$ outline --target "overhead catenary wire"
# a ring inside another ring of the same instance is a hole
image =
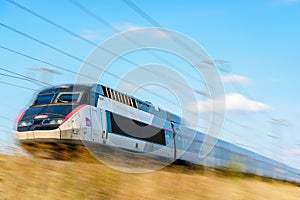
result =
[[[40,44],[49,48],[62,54],[75,60],[83,63],[85,62],[84,60],[73,55],[52,45],[34,37],[24,32],[20,31],[16,29],[11,26],[5,24],[1,22],[0,21],[0,26],[1,26],[11,31],[23,36]],[[96,69],[98,69],[98,67],[93,65],[90,66],[92,66]]]
[[[95,65],[85,61],[82,59],[77,57],[49,44],[38,39],[23,32],[4,24],[0,22],[0,26],[1,26],[8,29],[25,37],[34,41],[47,47],[65,55],[78,61],[96,69],[102,71],[107,74],[112,75],[110,76],[114,77],[118,79],[122,79],[125,82],[135,86],[137,85],[127,80],[123,79],[119,76],[111,72],[99,68]],[[161,98],[166,100],[175,105],[177,105],[176,102],[173,101],[169,99],[162,95],[156,93],[146,88],[140,88]]]
[[[110,72],[106,71],[105,71],[97,66],[91,63],[87,62],[83,59],[73,55],[52,45],[45,42],[27,34],[12,27],[0,22],[0,26],[1,26],[16,33],[25,37],[38,43],[51,49],[60,53],[77,61],[81,63],[84,63],[93,68],[100,71],[104,71],[104,73],[106,73],[116,78],[120,78],[120,77]],[[2,46],[1,46],[0,47],[4,49],[10,49]],[[29,56],[25,55],[27,56],[25,57],[31,57]],[[72,72],[75,73],[77,72]]]
[[[112,55],[117,56],[121,59],[125,61],[134,65],[136,65],[138,64],[134,62],[121,56],[117,55],[113,52],[100,46],[98,46],[98,44],[91,41],[66,28],[49,19],[48,19],[37,13],[14,1],[10,0],[5,0],[24,10],[28,12],[46,22],[69,34],[91,45],[99,48],[108,53]],[[83,62],[83,60],[82,59],[78,59],[78,57],[74,56],[51,45],[50,44],[44,43],[46,45],[50,48],[55,49],[56,49],[62,53],[77,60],[81,62]],[[43,44],[43,41],[39,40],[39,44],[41,41]],[[12,27],[8,27],[6,28],[10,28]],[[28,34],[22,33],[26,35]],[[2,24],[2,23],[0,24],[1,26]]]
[[[97,44],[85,38],[84,38],[77,34],[58,24],[51,20],[50,20],[43,16],[20,4],[12,0],[5,0],[12,4],[24,10],[50,24],[68,33],[69,34],[74,36],[94,46],[98,45]],[[164,27],[149,15],[139,7],[130,0],[123,0],[124,4],[125,3],[132,9],[142,17],[145,19],[153,25],[157,27],[164,28]],[[92,12],[91,11],[74,0],[70,0],[71,3],[90,15],[91,16],[96,19],[103,24],[109,27],[115,31],[115,32],[119,32],[121,31],[117,29],[108,22],[102,18]],[[82,61],[82,59],[78,59],[78,58],[69,54],[65,54],[72,57],[72,58],[79,60],[77,61]],[[32,36],[31,39],[35,39]],[[42,44],[46,45],[46,42]],[[43,41],[39,41],[37,42],[41,42]],[[5,28],[10,28],[8,27],[7,27]],[[14,30],[12,31],[17,31],[15,30]],[[50,47],[53,48],[53,46]],[[58,49],[57,49],[55,50],[60,50]],[[63,53],[68,53],[66,52],[65,52]],[[131,62],[130,59],[129,62]]]
[[[0,124],[0,129],[1,127],[0,132],[7,134],[9,134],[14,131],[13,130],[12,128],[9,129],[5,127],[2,127]],[[0,139],[0,140],[4,140],[2,139]]]
[[[127,2],[128,2],[128,1],[127,0]]]
[[[147,21],[154,26],[160,28],[165,29],[167,33],[170,33],[165,28],[152,17],[143,10],[138,6],[130,0],[122,0],[125,4],[131,8],[136,13]],[[174,42],[183,47],[187,50],[194,54],[194,55],[199,56],[198,52],[197,52],[188,45],[183,42],[175,36],[173,34],[169,34],[170,38],[174,40]]]
[[[155,20],[149,15],[139,7],[131,1],[129,0],[122,0],[123,2],[138,14],[143,18],[154,26],[157,27],[163,28],[163,26]]]
[[[22,5],[11,0],[7,0],[7,1],[24,10],[35,16],[52,25],[62,30],[67,33],[76,37],[90,44],[90,45],[97,46],[97,44],[85,38],[84,38],[77,34],[52,21],[35,12],[30,9],[29,9]],[[160,24],[149,15],[141,9],[135,4],[132,1],[128,0],[124,0],[125,3],[130,7],[137,13],[153,25],[157,27],[163,28],[164,27]],[[105,20],[92,12],[74,0],[70,0],[70,2],[94,18],[98,21],[112,29],[116,32],[120,32],[120,31]],[[83,60],[57,48],[51,45],[30,36],[29,35],[12,28],[12,27],[5,26],[4,24],[0,24],[3,26],[10,29],[11,30],[23,35],[40,43],[49,47],[50,48],[60,52],[78,61],[83,62]],[[136,64],[129,60],[125,60],[132,64]],[[94,66],[94,68],[99,69],[99,68]],[[73,73],[77,74],[76,72]]]
[[[138,6],[130,0],[121,0],[135,12],[151,24],[156,27],[165,29],[164,27],[153,18],[149,15],[143,10]],[[170,34],[171,37],[174,41],[175,42],[188,50],[193,53],[197,56],[199,56],[197,52],[196,52],[187,45],[180,40],[176,37],[174,35]],[[212,60],[210,61],[213,66],[214,62],[213,60]],[[201,94],[201,91],[200,94],[205,96],[207,94]],[[198,93],[199,93],[199,91],[195,91]]]
[[[154,26],[161,28],[165,28],[153,18],[149,15],[143,10],[138,6],[130,0],[122,0],[123,2],[139,15],[147,21]],[[184,46],[184,47],[189,49],[189,47],[181,42],[178,38],[174,37],[171,37],[176,41],[174,42],[178,42],[179,44]],[[264,112],[263,114],[270,118],[272,117],[269,114],[269,113]],[[240,126],[245,126],[238,123],[235,123]],[[241,87],[239,87],[239,90],[241,90]],[[248,95],[246,95],[250,97],[252,96]],[[244,88],[243,91],[245,92]],[[193,53],[195,53],[194,51]]]
[[[32,60],[37,61],[44,64],[48,65],[61,70],[72,74],[81,76],[86,78],[90,78],[92,80],[96,80],[91,77],[87,75],[82,74],[68,69],[65,67],[60,66],[43,60],[26,54],[21,52],[5,46],[0,45],[0,48],[7,51],[21,56]]]
[[[1,76],[3,76],[16,79],[22,80],[30,82],[39,86],[43,86],[43,85],[34,81],[30,79],[21,77],[8,74],[0,73]]]
[[[71,31],[56,23],[29,9],[22,5],[10,0],[7,0],[7,1],[24,10],[39,18],[68,33],[79,38],[92,45],[98,45],[86,39]],[[123,1],[140,15],[148,21],[155,26],[159,27],[163,27],[161,25],[150,16],[141,9],[131,1],[127,0]],[[75,5],[83,10],[88,13],[102,23],[111,28],[115,31],[119,31],[111,25],[109,23],[82,6],[75,1],[70,1]],[[54,47],[50,45],[51,48],[57,50],[61,53],[63,53],[68,56],[77,60],[78,61],[83,61],[82,59],[78,59],[78,58],[64,51],[59,51],[59,49]],[[47,45],[44,42],[35,40],[36,41],[43,44],[43,45]],[[30,39],[34,39],[34,38],[26,34],[26,36],[29,36]],[[12,30],[16,32],[16,29]],[[8,28],[10,27],[5,27]]]
[[[2,119],[13,122],[15,121],[13,120],[12,119],[2,115],[0,115],[0,119]]]
[[[16,87],[21,88],[28,90],[35,91],[36,92],[40,90],[38,90],[27,87],[15,84],[3,81],[0,81],[0,84],[3,84]]]
[[[26,76],[21,74],[7,69],[2,67],[0,67],[0,70],[11,73],[12,74],[17,75],[26,79],[28,79],[32,81],[40,83],[46,85],[52,85],[46,82],[42,81],[41,81],[37,79],[31,78],[33,77]],[[1,46],[0,46],[1,49],[3,47]]]
[[[10,3],[27,12],[44,21],[67,33],[93,46],[100,48],[106,52],[112,55],[118,56],[118,58],[119,58],[135,66],[138,66],[138,64],[122,56],[119,56],[114,53],[109,50],[105,49],[97,44],[81,36],[66,28],[47,18],[22,5],[11,0],[6,0]],[[99,22],[103,24],[113,30],[117,33],[121,32],[121,31],[113,26],[108,22],[77,2],[78,1],[73,1],[71,0],[70,2],[84,12],[90,16],[94,18]],[[152,52],[150,52],[150,54],[166,63],[171,66],[170,62],[156,54]],[[193,90],[197,93],[201,95],[208,96],[205,93],[193,88]],[[158,75],[152,71],[143,67],[140,67],[144,70],[154,74],[154,75]],[[190,75],[187,75],[184,71],[184,74],[198,81],[200,80]],[[126,38],[131,42],[135,43],[137,42],[133,41],[129,38]],[[82,59],[78,60],[77,58],[74,58],[78,61],[83,62],[83,60]],[[70,55],[67,55],[67,52],[64,52],[64,54],[70,57]],[[89,64],[87,65],[94,68],[96,68],[95,67]],[[100,69],[97,66],[96,69]],[[174,82],[176,85],[176,80]]]
[[[7,125],[0,124],[0,126],[3,130],[3,128],[9,130],[9,131],[13,131],[13,127],[5,126]]]
[[[152,24],[154,22],[155,23],[156,22],[152,17]],[[127,2],[131,2],[132,1],[124,0]],[[151,15],[149,19],[150,19],[151,22]],[[74,72],[77,74],[79,73]],[[161,24],[157,24],[159,25]],[[9,1],[10,1],[11,0],[9,0]],[[154,21],[153,22],[153,20],[154,20]],[[158,26],[158,27],[159,27],[160,26]],[[89,40],[88,39],[88,41],[89,41]]]
[[[88,65],[99,70],[101,70],[96,66],[92,64],[86,62],[82,59],[75,56],[52,45],[38,39],[34,37],[16,29],[3,23],[0,23],[1,26],[10,30],[23,36],[36,42],[54,50],[65,55],[74,59],[80,62],[83,62]],[[173,101],[168,98],[150,90],[149,90],[146,88],[140,88],[159,97],[167,101],[172,104],[177,105],[176,102]],[[110,72],[106,71],[103,71],[106,73],[112,76],[118,78],[122,78]],[[134,85],[133,83],[123,79],[123,81],[131,84]],[[198,93],[202,95],[204,94],[196,90],[197,94]],[[25,55],[26,57],[30,57],[33,58],[31,56]],[[60,26],[55,26],[58,27],[62,27]],[[151,71],[150,71],[150,72],[154,73]],[[54,23],[53,21],[52,23]],[[7,47],[6,49],[8,49]],[[22,55],[24,56],[24,54]],[[134,62],[133,64],[135,64]]]
[[[109,23],[109,22],[95,13],[91,11],[91,10],[84,6],[82,4],[75,0],[69,0],[69,2],[73,4],[75,6],[80,10],[97,21],[98,22],[113,30],[116,33],[121,33],[122,31]],[[170,66],[174,66],[171,62],[151,51],[146,51],[154,57]],[[184,71],[179,72],[197,81],[199,81],[199,78],[197,78],[189,74]],[[128,41],[138,46],[140,45],[135,41],[128,37],[124,36]],[[193,89],[194,91],[199,94],[204,96],[208,96],[207,94],[198,90],[194,88]],[[142,68],[144,70],[154,74],[154,75],[158,75],[150,70],[143,67],[139,67]],[[172,77],[171,79],[173,79],[174,83],[177,84],[176,79],[175,81]],[[150,49],[145,49],[148,50]]]
[[[121,33],[122,31],[114,26],[112,25],[107,21],[103,18],[93,12],[89,9],[78,2],[79,1],[73,0],[69,0],[73,5],[80,9],[80,10],[96,20],[97,21],[109,28],[113,30],[116,33]],[[148,51],[151,55],[155,57],[169,65],[172,66],[172,64],[170,64],[170,62],[156,54]],[[136,41],[134,41],[131,39],[127,37],[126,38],[126,39],[134,44],[139,45]]]
[[[24,6],[14,1],[10,0],[5,0],[12,4],[29,13],[48,23],[65,32],[89,44],[96,47],[100,48],[106,52],[112,55],[118,56],[121,59],[133,65],[137,66],[138,64],[130,60],[125,58],[122,56],[117,55],[113,52],[100,46],[98,46],[98,44],[91,41],[66,28],[51,20],[43,16]],[[80,4],[74,1],[73,2],[74,6],[75,5],[86,12],[90,15],[97,19],[100,22],[111,28],[116,32],[120,32],[121,31],[117,29],[108,23],[108,22],[94,14]]]

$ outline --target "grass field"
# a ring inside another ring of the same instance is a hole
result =
[[[102,199],[216,199],[241,200],[248,199],[263,200],[275,199],[300,200],[300,187],[294,185],[289,183],[283,183],[271,180],[267,181],[257,177],[246,177],[233,175],[227,176],[221,173],[210,170],[193,170],[186,167],[178,166],[172,166],[152,173],[142,174],[129,174],[116,171],[98,163],[75,162],[50,160],[34,158],[26,156],[8,156],[0,155],[0,199],[69,199],[89,199],[93,200]]]

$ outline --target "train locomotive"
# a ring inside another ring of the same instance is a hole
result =
[[[300,183],[300,170],[294,168],[272,159],[226,141],[219,139],[210,153],[204,159],[198,156],[201,146],[204,140],[205,134],[195,130],[190,130],[181,126],[183,120],[178,116],[158,107],[147,101],[143,101],[139,99],[112,89],[100,84],[85,85],[83,84],[65,84],[44,89],[38,93],[32,105],[21,114],[18,121],[16,134],[18,140],[23,147],[28,150],[32,147],[41,144],[72,147],[83,146],[86,144],[93,144],[93,146],[104,146],[124,149],[130,151],[145,153],[173,160],[178,159],[195,164],[217,168],[228,168],[233,167],[237,170],[246,173],[254,174],[276,179]],[[194,131],[196,134],[192,138],[189,131]]]

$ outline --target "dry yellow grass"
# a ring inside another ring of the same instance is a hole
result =
[[[278,199],[295,200],[300,200],[300,187],[290,184],[271,181],[265,182],[256,178],[248,178],[226,177],[218,175],[211,171],[197,172],[190,171],[182,167],[174,167],[146,174],[129,174],[116,171],[109,168],[101,164],[94,163],[74,162],[49,160],[33,158],[24,156],[0,156],[0,199],[90,199],[94,200],[99,199],[223,199],[236,200],[253,199],[257,200],[270,199],[274,200]]]

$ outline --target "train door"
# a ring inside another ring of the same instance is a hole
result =
[[[100,131],[99,132],[99,138],[101,138],[102,142],[105,143],[106,143],[107,139],[108,139],[107,122],[106,112],[104,108],[106,107],[106,102],[104,98],[100,96],[98,97],[97,112],[97,120],[99,124]]]
[[[96,107],[91,107],[91,112],[92,128],[92,141],[98,143],[100,143],[101,137],[102,126],[101,121],[101,115],[99,113],[99,109],[95,108]]]
[[[107,136],[108,138],[107,131],[106,115],[105,111],[99,108],[92,108],[92,116],[93,124],[92,129],[93,141],[97,143],[100,143],[102,140],[104,144],[105,142],[106,144]]]
[[[92,115],[92,111],[89,109],[82,109],[74,115],[72,122],[72,128],[74,132],[74,134],[78,134],[81,136],[79,136],[81,140],[91,141],[92,139],[92,121],[91,117]]]
[[[101,119],[100,118],[101,123],[102,131],[101,129],[102,133],[102,139],[103,143],[107,143],[106,142],[108,138],[107,124],[106,111],[102,109],[100,109],[100,113]]]

